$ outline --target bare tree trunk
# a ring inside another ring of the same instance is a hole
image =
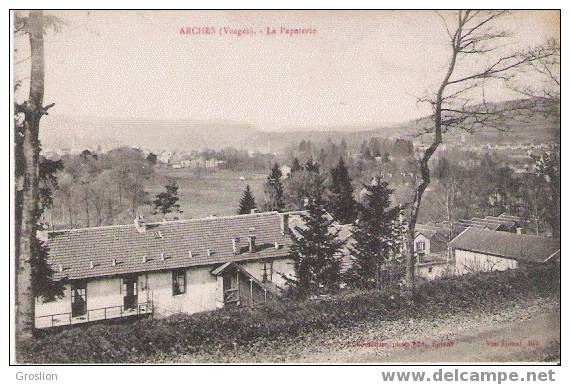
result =
[[[68,206],[69,225],[69,228],[73,228],[74,226],[73,219],[73,215],[71,206]]]
[[[87,193],[85,193],[84,198],[84,202],[85,204],[84,209],[85,207],[86,223],[86,227],[90,227],[90,222],[89,203],[89,198]]]
[[[16,141],[16,229],[15,233],[16,247],[15,263],[16,271],[16,338],[18,342],[31,338],[34,326],[35,302],[32,287],[32,271],[31,260],[33,255],[39,216],[39,156],[40,148],[38,136],[40,119],[50,106],[43,108],[44,81],[43,11],[30,11],[28,23],[31,52],[31,70],[29,99],[21,105],[16,105],[16,113],[24,113],[24,120],[18,133],[22,138]]]
[[[432,156],[442,142],[442,112],[443,94],[455,67],[458,50],[456,46],[458,43],[454,40],[452,55],[447,72],[438,90],[434,106],[435,110],[434,125],[434,136],[431,145],[427,148],[420,161],[420,169],[421,181],[415,190],[414,197],[410,212],[409,224],[407,234],[406,282],[407,287],[409,291],[415,292],[415,271],[416,257],[414,249],[415,229],[423,195],[430,183],[430,172],[428,164]],[[460,37],[461,31],[461,27],[457,32]]]

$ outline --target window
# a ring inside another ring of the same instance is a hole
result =
[[[134,296],[138,295],[138,277],[136,276],[129,276],[123,278],[123,282],[121,292],[122,292],[124,296],[130,295]]]
[[[273,261],[268,261],[270,262],[265,262],[263,263],[262,272],[262,282],[270,282],[272,281],[273,269]]]
[[[86,301],[86,287],[85,282],[79,282],[72,285],[71,294],[71,298],[73,303]]]
[[[416,250],[419,251],[425,251],[425,241],[420,241],[416,242]]]
[[[86,281],[77,281],[72,283],[71,288],[71,303],[72,317],[79,317],[85,315],[87,312]]]
[[[184,294],[186,290],[186,272],[183,270],[176,270],[172,272],[172,281],[173,295],[177,295]]]

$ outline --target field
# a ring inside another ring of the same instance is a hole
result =
[[[267,173],[247,171],[214,170],[196,169],[175,169],[157,168],[154,179],[145,189],[151,198],[162,191],[169,178],[176,178],[179,186],[178,194],[180,199],[179,203],[183,212],[181,217],[187,219],[204,217],[214,214],[219,216],[236,214],[243,189],[248,183],[255,196],[258,206],[263,200],[263,187]]]
[[[218,170],[156,168],[154,178],[144,187],[152,200],[156,194],[164,191],[164,187],[170,178],[175,178],[179,186],[178,193],[182,212],[181,219],[200,218],[214,214],[219,216],[236,214],[240,198],[245,186],[249,183],[259,207],[263,203],[264,195],[264,184],[269,171],[265,172]],[[394,202],[400,204],[409,203],[412,195],[409,187],[402,185],[390,186],[395,189]],[[421,214],[422,218],[432,218],[441,213],[432,213],[434,208],[424,205]],[[362,183],[353,183],[356,198],[358,199]],[[425,196],[430,196],[432,191],[428,191]]]

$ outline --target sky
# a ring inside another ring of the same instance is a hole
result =
[[[417,103],[417,98],[434,89],[444,75],[449,54],[448,38],[442,19],[433,11],[112,11],[50,11],[67,22],[58,33],[49,33],[45,40],[46,69],[45,102],[57,104],[50,113],[64,115],[109,117],[121,119],[186,119],[204,121],[226,120],[253,124],[262,130],[288,130],[331,126],[388,125],[424,116],[430,111],[428,106]],[[559,13],[555,11],[515,11],[500,24],[513,33],[500,49],[520,49],[542,43],[549,37],[559,37]],[[24,38],[15,38],[16,62],[29,56],[28,41]],[[15,78],[25,77],[29,70],[29,59],[15,68]],[[513,95],[500,89],[491,89],[490,93],[496,100],[511,99]],[[254,31],[255,35],[224,34],[224,28]],[[290,36],[285,29],[303,28],[314,32]],[[22,99],[28,90],[25,85],[15,97]],[[198,34],[180,33],[189,27]],[[443,14],[451,22],[453,15]]]

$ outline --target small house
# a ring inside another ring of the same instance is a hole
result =
[[[449,244],[451,257],[455,262],[455,273],[460,275],[480,271],[502,271],[516,268],[522,265],[530,265],[560,261],[560,240],[552,238],[530,235],[525,235],[499,231],[483,230],[469,227],[452,240]]]

